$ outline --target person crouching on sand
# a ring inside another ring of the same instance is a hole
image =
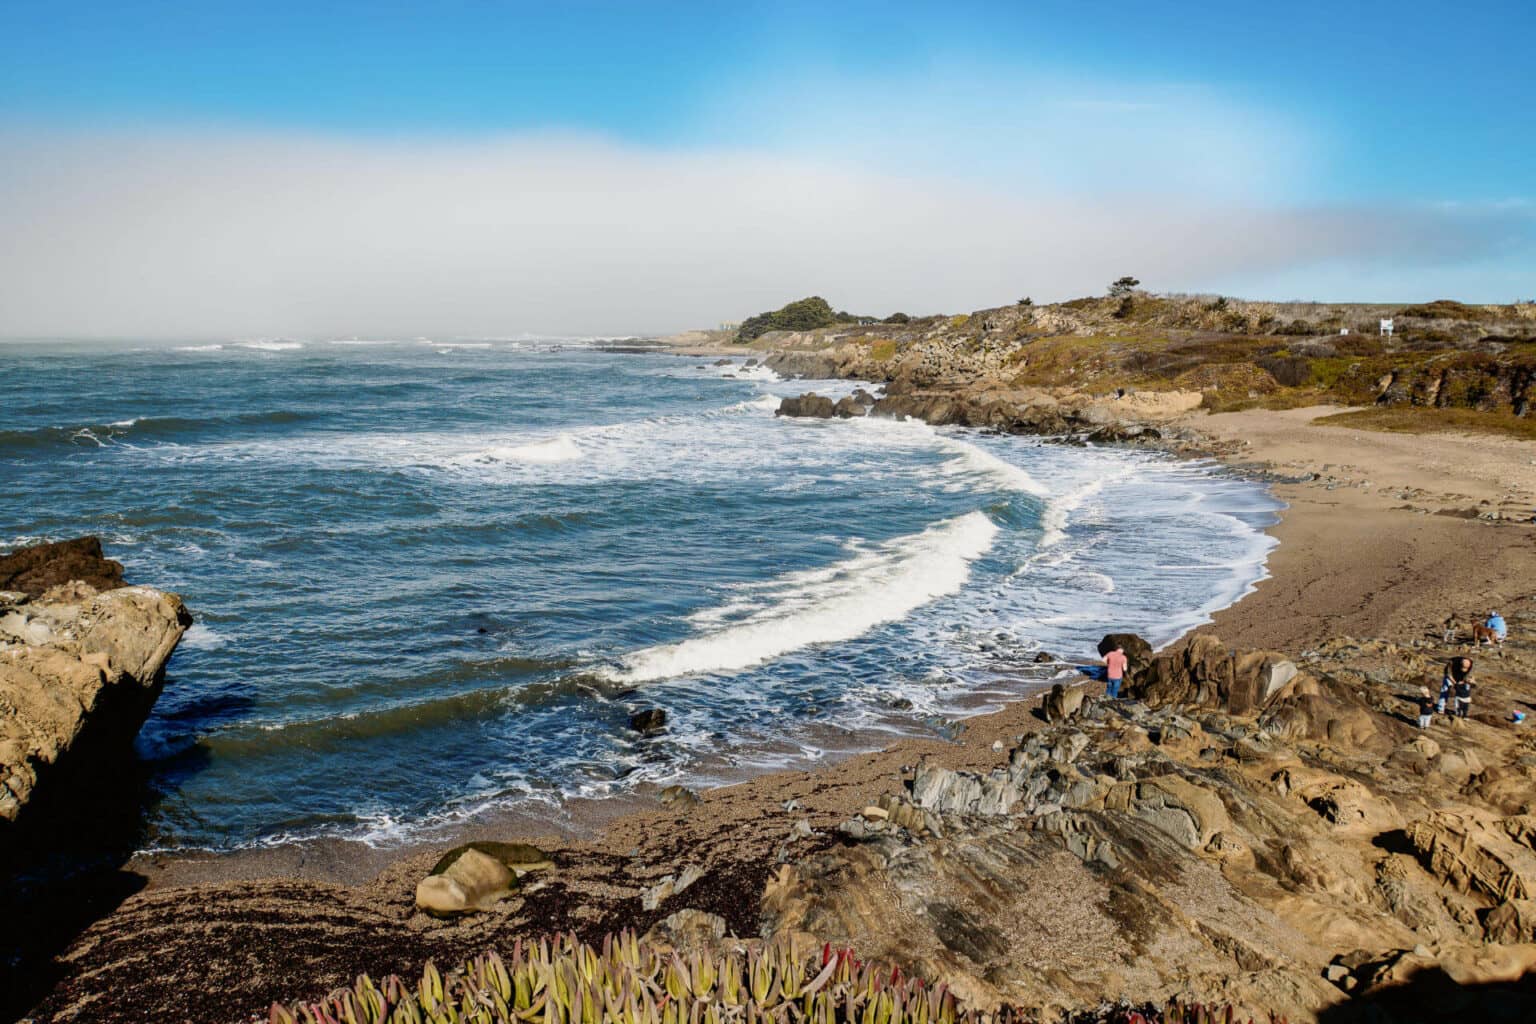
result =
[[[1508,629],[1506,622],[1497,610],[1492,610],[1489,614],[1484,624],[1485,634],[1489,639],[1490,644],[1495,645],[1501,644],[1507,639]]]
[[[1420,694],[1417,700],[1418,714],[1418,728],[1423,729],[1429,729],[1436,706],[1436,702],[1429,688],[1421,687]]]
[[[1105,663],[1107,681],[1106,696],[1111,699],[1118,698],[1128,664],[1128,659],[1123,650],[1123,646],[1117,645],[1114,649],[1105,655],[1103,659]]]

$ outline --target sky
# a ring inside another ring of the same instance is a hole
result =
[[[1151,290],[1278,299],[1505,302],[1536,297],[1536,4],[1508,2],[1077,3],[801,3],[389,2],[139,3],[0,0],[0,337],[107,337],[598,334],[653,333],[734,320],[811,293],[862,314],[950,312],[1099,293],[1110,279],[1133,273]]]

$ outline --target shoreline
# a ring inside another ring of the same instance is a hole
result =
[[[137,856],[123,868],[142,878],[143,892],[96,920],[64,955],[64,964],[89,969],[92,980],[77,990],[62,984],[47,1003],[56,1008],[129,967],[118,945],[170,921],[219,943],[231,965],[242,956],[261,967],[245,988],[314,997],[358,969],[419,971],[422,959],[459,957],[534,931],[644,931],[680,905],[719,915],[734,935],[754,936],[773,878],[839,849],[838,829],[921,766],[987,774],[1014,743],[1047,729],[1038,694],[971,718],[958,738],[905,738],[807,769],[766,773],[700,793],[696,804],[659,805],[644,794],[592,802],[581,828],[550,828],[547,822],[501,820],[408,848],[278,848],[247,853]],[[1518,612],[1529,604],[1526,567],[1536,549],[1536,531],[1523,521],[1470,519],[1466,508],[1513,509],[1536,496],[1536,460],[1516,442],[1452,436],[1400,437],[1310,425],[1320,409],[1188,416],[1178,423],[1190,434],[1163,447],[1176,454],[1216,459],[1235,473],[1265,482],[1285,506],[1266,533],[1280,541],[1266,556],[1267,575],[1238,600],[1167,646],[1177,650],[1199,636],[1219,636],[1224,647],[1277,650],[1306,663],[1314,651],[1347,637],[1378,637],[1438,652],[1447,612],[1465,623],[1495,600]],[[452,922],[421,922],[413,904],[414,886],[450,843],[471,838],[522,839],[540,845],[559,868],[549,890]],[[345,955],[293,960],[268,924],[317,904],[325,905],[351,946]],[[710,866],[711,884],[658,910],[642,909],[639,894],[690,863]],[[219,923],[243,917],[256,932],[237,938],[221,936]],[[1108,995],[1153,991],[1145,980],[1117,982]],[[209,900],[229,907],[210,916]]]
[[[143,877],[150,889],[283,879],[346,885],[365,885],[393,867],[475,840],[520,841],[546,846],[567,845],[606,847],[605,831],[631,818],[641,821],[669,813],[657,803],[663,784],[647,783],[638,788],[603,796],[543,799],[532,797],[474,811],[396,842],[330,835],[220,850],[190,848],[136,851],[123,868]],[[1090,691],[1103,684],[1085,679],[1076,669],[1096,661],[1091,648],[1042,668],[1038,679],[1029,670],[1011,669],[1020,692],[1007,701],[977,698],[984,710],[963,709],[947,716],[948,729],[913,721],[909,730],[893,718],[891,730],[872,727],[857,729],[814,719],[791,724],[815,737],[818,756],[788,756],[785,765],[769,767],[707,766],[681,782],[703,798],[760,782],[769,787],[775,779],[800,781],[834,776],[847,761],[865,757],[914,759],[920,757],[951,764],[935,751],[967,747],[972,733],[984,733],[983,756],[991,756],[995,741],[1012,742],[1018,715],[1033,716],[1054,682]],[[1277,548],[1268,548],[1261,577],[1250,582],[1235,602],[1214,611],[1187,612],[1207,619],[1154,646],[1156,650],[1174,649],[1213,625],[1216,617],[1252,596],[1257,586],[1272,575],[1268,562]],[[1220,462],[1230,474],[1273,491],[1270,482],[1199,449],[1185,450],[1164,449],[1170,457]],[[1276,521],[1258,532],[1271,537],[1288,506],[1277,501]],[[672,347],[660,351],[686,358],[707,352]],[[957,752],[952,766],[976,766],[982,762]],[[744,345],[723,353],[750,358]],[[1117,631],[1118,623],[1106,619],[1103,632]]]
[[[1402,511],[1371,501],[1358,476],[1316,473],[1334,467],[1333,462],[1309,468],[1305,455],[1281,444],[1269,459],[1263,446],[1334,408],[1320,407],[1275,413],[1264,411],[1187,416],[1178,423],[1196,434],[1198,439],[1157,446],[1177,457],[1214,460],[1245,480],[1263,484],[1281,504],[1276,522],[1262,531],[1277,541],[1265,557],[1265,573],[1236,600],[1157,649],[1177,649],[1199,635],[1214,635],[1248,647],[1290,650],[1313,645],[1325,636],[1385,633],[1392,629],[1364,629],[1374,616],[1414,614],[1432,600],[1403,595],[1403,610],[1390,583],[1404,543],[1379,546],[1370,541],[1381,525],[1369,512]],[[657,804],[660,785],[648,784],[638,789],[605,796],[508,803],[394,845],[332,835],[229,850],[139,851],[123,867],[144,877],[149,888],[284,879],[351,885],[365,884],[391,868],[463,843],[486,839],[525,841],[537,844],[607,847],[605,833],[617,825],[672,813]],[[978,734],[988,755],[995,740],[1005,740],[1020,714],[1033,716],[1052,680],[1047,679],[1003,706],[957,718],[961,734],[957,739],[909,733],[872,747],[881,731],[854,732],[828,723],[803,723],[848,737],[849,746],[816,759],[793,759],[784,767],[723,773],[725,781],[696,783],[702,799],[759,783],[831,779],[851,759],[933,758],[952,767],[973,765],[973,758],[960,754]],[[1330,600],[1328,613],[1297,617],[1276,614],[1329,589],[1332,565],[1346,564],[1368,552],[1369,577],[1383,584]],[[1448,519],[1437,516],[1410,525],[1409,547],[1444,529]],[[1499,591],[1495,571],[1467,579],[1462,592],[1481,595]],[[1490,444],[1518,453],[1519,442],[1485,438],[1445,441],[1438,443],[1480,449]],[[1400,439],[1350,429],[1354,446],[1369,438],[1372,447],[1405,447]],[[720,353],[743,357],[749,349],[666,348],[680,358]],[[1258,420],[1266,432],[1256,453],[1246,425]],[[1413,578],[1420,586],[1444,564],[1438,559],[1434,568]],[[1476,493],[1475,473],[1456,481]],[[1078,663],[1062,661],[1056,682]],[[1536,470],[1532,470],[1529,493],[1536,502]],[[1455,506],[1456,491],[1436,511]],[[952,747],[954,758],[937,756]]]

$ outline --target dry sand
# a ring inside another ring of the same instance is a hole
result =
[[[1448,617],[1464,625],[1514,596],[1530,594],[1536,562],[1536,532],[1529,523],[1536,504],[1536,445],[1501,437],[1442,434],[1392,434],[1314,423],[1316,418],[1339,411],[1326,407],[1282,411],[1255,410],[1191,418],[1186,424],[1212,437],[1212,448],[1229,462],[1281,477],[1272,489],[1289,507],[1271,533],[1281,542],[1268,561],[1271,578],[1261,582],[1251,596],[1217,615],[1208,630],[1242,646],[1298,651],[1332,636],[1440,637]]]

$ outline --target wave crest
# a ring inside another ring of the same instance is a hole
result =
[[[644,649],[623,658],[622,668],[609,676],[617,681],[635,683],[706,672],[728,672],[748,668],[803,647],[852,639],[883,623],[900,620],[922,605],[960,590],[970,575],[970,564],[990,550],[999,528],[979,510],[942,522],[919,533],[898,538],[825,569],[793,574],[766,584],[761,601],[732,603],[729,612],[745,616],[717,631],[678,642]]]

